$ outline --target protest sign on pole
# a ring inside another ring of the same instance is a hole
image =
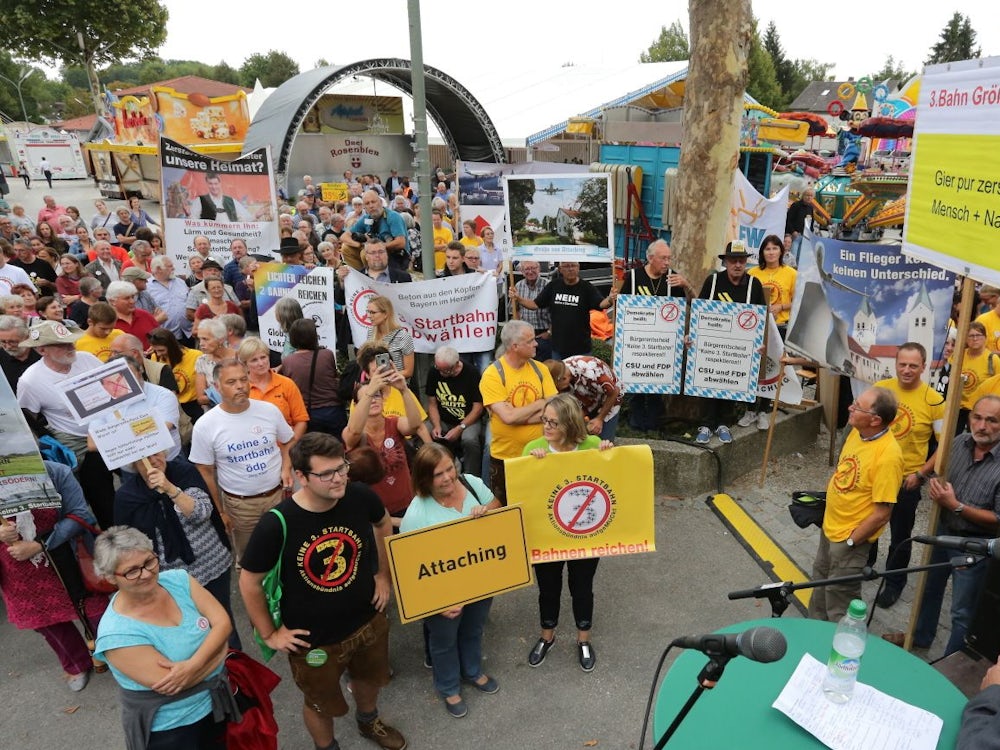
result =
[[[744,242],[750,255],[748,266],[758,264],[759,248],[764,238],[770,234],[783,238],[787,213],[789,188],[787,185],[770,199],[759,193],[741,170],[736,169],[730,211],[730,220],[727,230],[726,241],[738,240]]]
[[[311,271],[303,266],[276,263],[261,263],[254,274],[254,290],[260,335],[271,351],[283,352],[287,334],[282,329],[275,316],[275,306],[280,298],[289,297],[298,301],[306,319],[312,319],[316,324],[320,347],[336,350],[336,338],[334,304],[334,269],[316,266]]]
[[[61,395],[68,409],[81,422],[87,424],[89,433],[109,469],[116,469],[163,450],[169,451],[175,444],[165,424],[154,415],[147,404],[142,387],[125,359],[116,359],[60,383]]]
[[[757,391],[757,395],[764,398],[775,400],[780,389],[780,402],[794,406],[800,404],[803,397],[802,386],[794,367],[790,365],[781,366],[781,360],[784,355],[785,348],[773,316],[769,315],[767,324],[768,328],[767,343],[765,355],[762,361],[763,372],[760,376]]]
[[[503,179],[505,203],[513,244],[512,260],[561,261],[611,264],[614,258],[612,208],[610,175],[606,173],[587,174],[505,175]]]
[[[401,621],[405,623],[530,585],[533,580],[533,570],[525,550],[525,533],[521,507],[510,507],[489,512],[480,518],[469,517],[389,537],[386,541],[390,570]]]
[[[766,318],[766,307],[742,303],[697,299],[691,302],[690,337],[692,341],[685,374],[684,391],[685,395],[748,402],[755,402]]]
[[[633,554],[655,551],[653,473],[652,454],[648,445],[618,447],[604,451],[591,450],[549,454],[543,459],[528,456],[505,461],[506,485],[509,504],[523,508],[526,540],[531,563]]]
[[[193,151],[167,138],[160,138],[160,149],[162,192],[164,199],[164,236],[166,248],[174,263],[177,273],[187,273],[187,261],[194,248],[195,237],[205,236],[211,244],[211,254],[224,265],[231,259],[230,244],[235,238],[244,240],[250,253],[273,254],[279,243],[274,180],[272,176],[269,148],[261,148],[230,162]]]
[[[412,336],[415,352],[432,354],[445,343],[462,353],[469,352],[494,351],[498,327],[498,298],[495,277],[491,274],[474,273],[400,284],[377,283],[365,274],[351,270],[344,281],[347,313],[355,343],[367,341],[370,324],[367,314],[367,303],[372,295],[385,296],[392,302],[397,320]]]
[[[686,299],[641,295],[619,295],[617,299],[613,367],[625,393],[651,393],[676,394],[680,392],[684,352],[684,337],[687,315]]]
[[[0,448],[0,517],[9,517],[26,510],[60,507],[61,501],[47,473],[34,436],[29,427],[7,379],[3,376],[0,380]]]
[[[1000,232],[1000,116],[1000,56],[928,66],[924,69],[916,112],[911,172],[907,197],[903,247],[905,253],[952,272],[1000,286],[1000,268],[996,261],[996,247]]]
[[[814,236],[807,230],[802,242],[789,329],[785,343],[788,350],[818,362],[820,366],[868,383],[895,376],[894,363],[897,347],[907,340],[921,344],[928,353],[928,367],[922,376],[927,383],[932,368],[943,352],[954,291],[954,277],[948,271],[905,256],[899,245],[847,242]]]

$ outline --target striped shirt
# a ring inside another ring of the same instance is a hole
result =
[[[965,433],[956,437],[954,441],[949,465],[948,478],[953,487],[955,495],[959,502],[972,508],[992,510],[1000,522],[1000,444],[996,445],[979,461],[974,460],[973,453],[975,444],[971,434]],[[946,533],[968,536],[982,536],[992,532],[988,529],[952,513],[942,514],[941,521],[942,530]]]
[[[523,306],[519,308],[520,319],[532,326],[536,332],[551,329],[551,313],[546,309],[532,310]],[[524,279],[519,280],[515,285],[516,290],[519,297],[526,300],[534,301],[547,285],[543,278],[538,278],[533,287]]]

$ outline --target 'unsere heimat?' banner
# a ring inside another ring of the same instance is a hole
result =
[[[261,253],[271,256],[279,245],[275,190],[268,147],[257,149],[230,162],[195,152],[167,138],[160,138],[161,186],[164,205],[164,231],[167,250],[174,262],[177,273],[187,273],[187,259],[193,251],[196,236],[205,236],[211,244],[211,254],[224,265],[231,259],[230,244],[233,239],[244,239],[250,254]]]
[[[496,280],[492,274],[475,273],[400,284],[377,283],[365,274],[352,270],[344,280],[348,316],[354,341],[359,345],[367,340],[371,322],[367,315],[367,303],[372,296],[385,296],[392,302],[397,320],[412,335],[415,352],[432,354],[442,345],[451,345],[460,353],[494,351],[498,327],[498,300]]]

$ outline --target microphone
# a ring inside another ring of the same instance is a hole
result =
[[[941,547],[948,549],[953,549],[968,553],[990,557],[994,559],[1000,559],[1000,539],[992,539],[954,536],[914,536],[914,541]]]
[[[675,639],[670,645],[686,649],[696,649],[711,657],[724,656],[730,657],[741,655],[758,662],[767,663],[779,660],[785,655],[787,648],[786,637],[778,630],[771,627],[758,626],[737,634],[710,634],[698,636],[686,636]]]

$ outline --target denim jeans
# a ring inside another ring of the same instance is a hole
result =
[[[614,441],[616,434],[617,426],[621,412],[620,409],[614,416],[604,421],[600,436],[602,440]]]
[[[429,638],[429,647],[433,670],[433,681],[435,689],[443,698],[460,694],[460,679],[476,681],[481,675],[482,635],[493,599],[487,599],[464,606],[460,615],[452,619],[439,615],[433,615],[425,619]]]
[[[965,635],[975,612],[988,568],[986,561],[980,561],[969,569],[957,569],[941,568],[928,571],[923,600],[918,616],[914,637],[914,645],[925,648],[933,643],[936,633],[945,590],[950,576],[953,582],[951,616],[952,632],[944,652],[945,656],[963,649]],[[937,547],[933,547],[929,563],[944,563],[956,555],[955,551]]]

